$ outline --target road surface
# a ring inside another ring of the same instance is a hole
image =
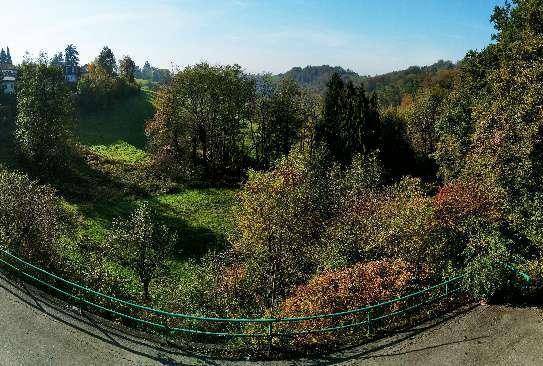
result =
[[[466,310],[457,315],[422,325],[418,328],[372,344],[309,360],[305,359],[289,361],[271,362],[223,361],[185,352],[176,351],[166,346],[119,331],[117,327],[96,320],[61,302],[47,296],[30,286],[7,277],[0,271],[0,366],[79,365],[229,365],[236,366],[263,365],[267,366],[372,365],[534,365],[543,364],[543,310],[536,308],[514,308],[503,306],[480,305]]]

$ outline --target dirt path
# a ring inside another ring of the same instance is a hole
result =
[[[168,347],[132,336],[97,322],[62,303],[50,299],[31,287],[15,281],[0,274],[0,365],[157,365],[266,365],[273,366],[306,365],[310,366],[325,365],[534,365],[543,364],[543,310],[535,308],[513,308],[501,306],[480,306],[469,309],[454,317],[427,324],[409,332],[379,341],[367,346],[359,347],[317,359],[261,363],[241,362],[226,362],[172,350]]]

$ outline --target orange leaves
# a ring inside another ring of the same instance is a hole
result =
[[[322,314],[328,314],[360,308],[403,295],[407,292],[414,277],[414,270],[412,266],[401,260],[381,260],[357,264],[339,271],[329,271],[316,276],[306,284],[298,287],[294,290],[291,296],[284,301],[279,310],[280,317],[298,317]],[[336,318],[317,319],[281,325],[292,332],[337,326],[346,322],[360,321],[355,314]],[[299,344],[313,344],[330,340],[338,336],[333,333],[317,333],[308,335],[296,337],[295,342]]]
[[[345,269],[337,271],[329,271],[317,276],[304,285],[297,287],[291,296],[285,300],[281,307],[281,316],[290,317],[332,313],[348,310],[368,305],[400,295],[407,287],[413,276],[412,268],[405,262],[400,260],[382,260],[363,263],[359,263]]]

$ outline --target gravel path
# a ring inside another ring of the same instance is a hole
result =
[[[543,365],[543,310],[536,308],[516,308],[482,305],[468,309],[454,316],[421,326],[408,332],[367,345],[317,359],[259,363],[243,362],[227,362],[175,351],[166,346],[133,336],[98,322],[70,307],[53,300],[31,287],[0,274],[0,365],[6,366],[17,365],[180,365],[254,365],[279,366],[298,365],[303,366],[334,365]]]

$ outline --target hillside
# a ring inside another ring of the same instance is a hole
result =
[[[447,77],[451,70],[455,69],[455,64],[450,61],[445,61],[441,60],[429,66],[412,66],[407,69],[374,76],[362,76],[353,71],[337,66],[333,67],[328,65],[318,66],[295,67],[285,73],[277,75],[278,79],[288,77],[294,79],[303,86],[322,94],[325,92],[327,83],[333,73],[338,73],[344,81],[352,81],[356,84],[362,82],[365,86],[368,92],[377,92],[380,101],[382,105],[399,105],[403,96],[407,94],[414,94],[422,85],[432,85],[449,79]]]
[[[307,66],[303,68],[299,67],[295,67],[285,73],[277,75],[278,78],[290,78],[298,82],[302,86],[312,89],[318,92],[322,92],[325,90],[327,82],[334,73],[338,73],[344,81],[351,80],[355,82],[359,81],[360,77],[358,74],[353,71],[345,69],[339,66],[334,67],[327,65],[323,65],[321,66]]]

